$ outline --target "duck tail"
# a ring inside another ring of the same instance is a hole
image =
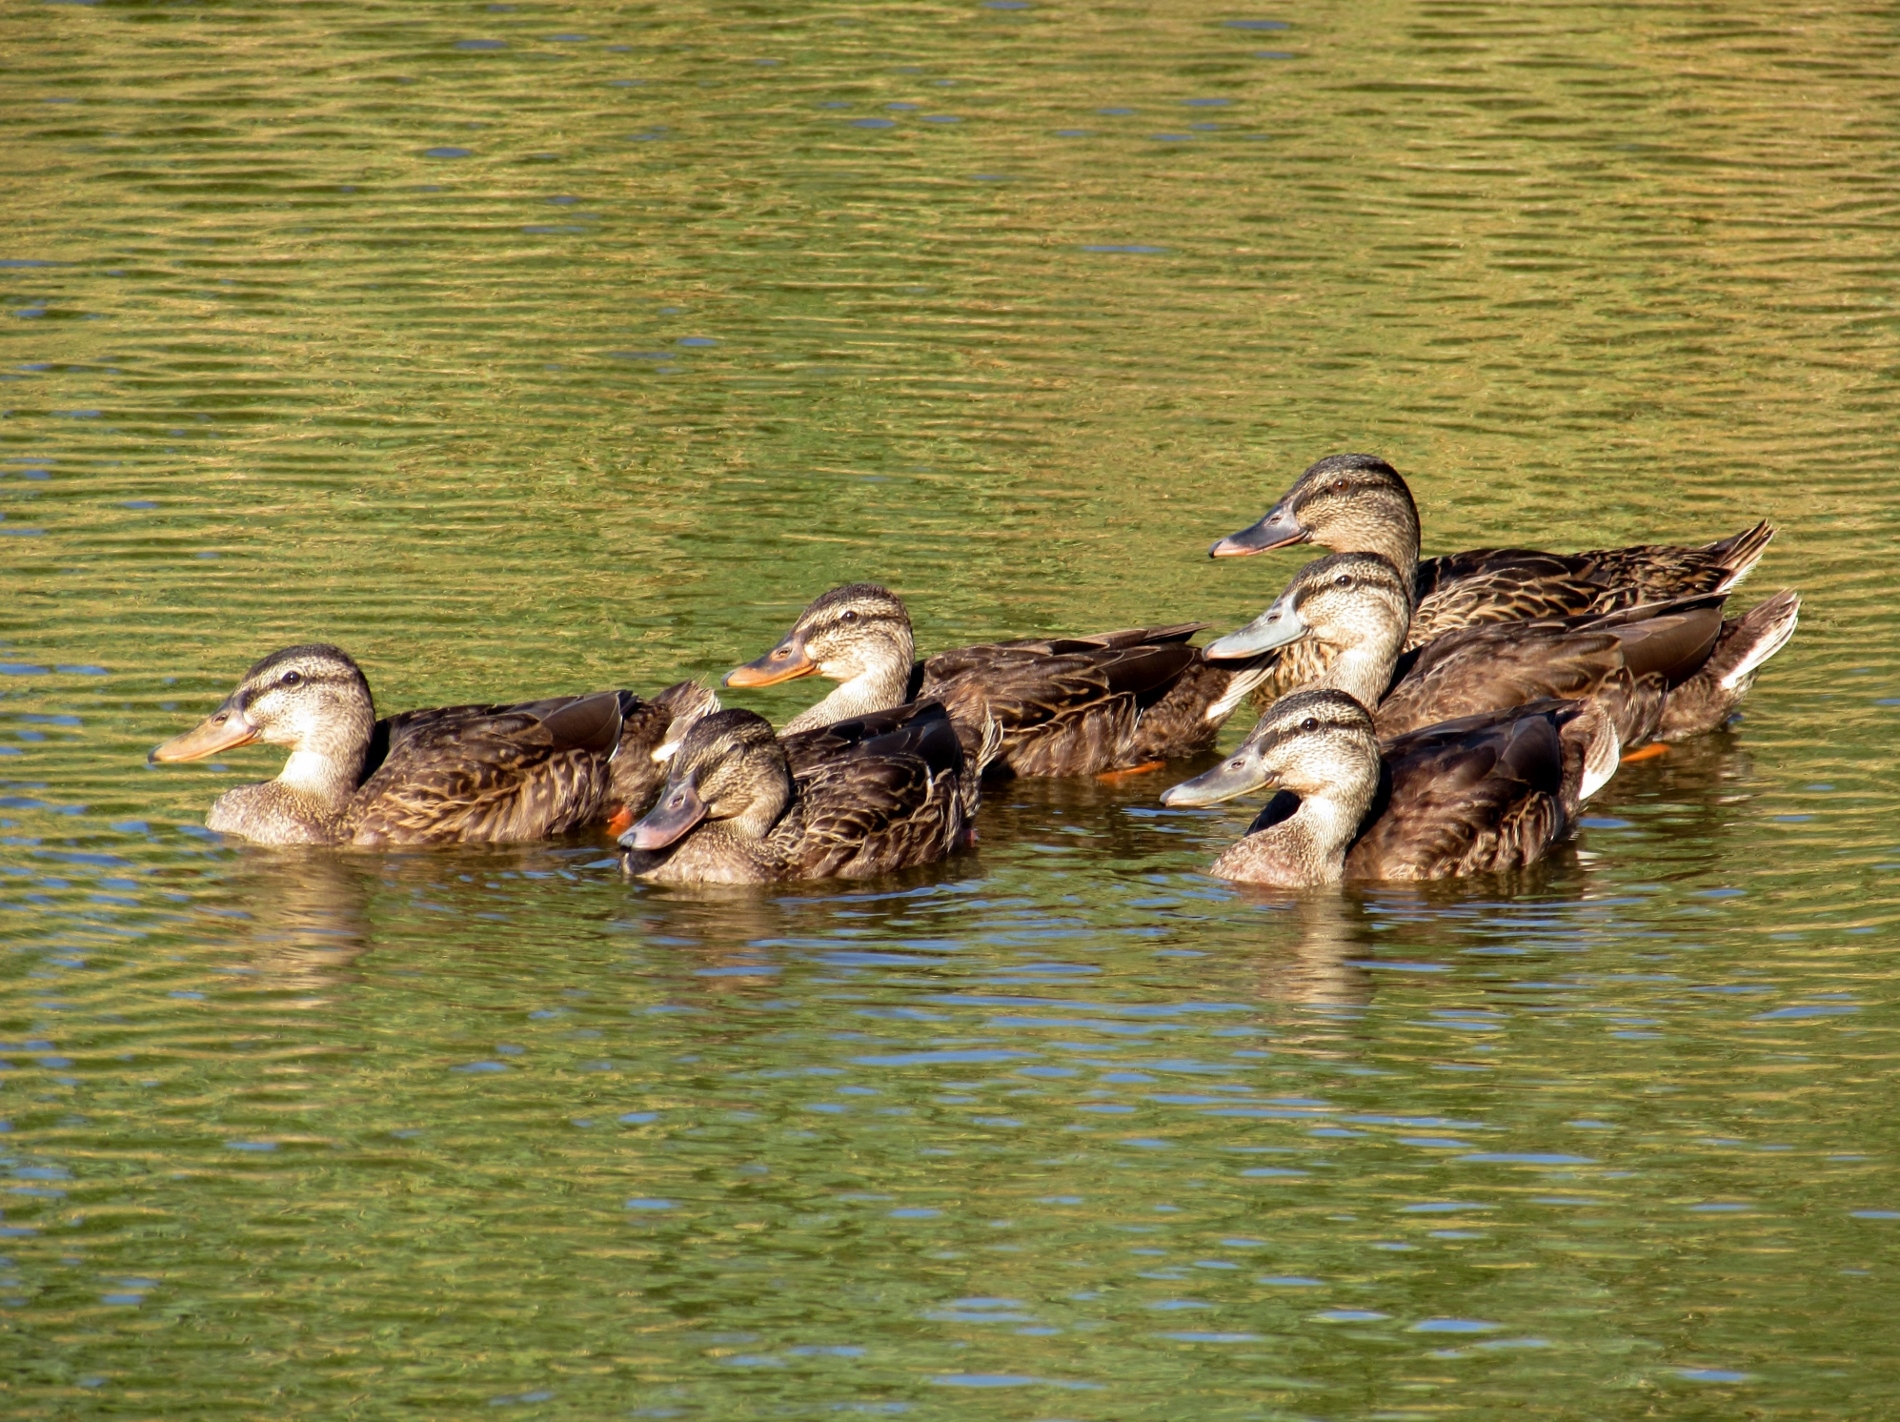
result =
[[[1003,723],[986,710],[981,741],[976,754],[974,769],[976,778],[980,780],[990,765],[996,761],[1002,751],[1004,736]]]
[[[1707,546],[1707,550],[1716,566],[1726,570],[1726,575],[1717,587],[1717,591],[1728,592],[1744,580],[1762,556],[1775,535],[1776,529],[1765,520],[1751,528]]]
[[[1714,649],[1704,666],[1691,678],[1670,693],[1657,739],[1671,741],[1721,727],[1748,691],[1759,668],[1789,643],[1799,623],[1800,599],[1793,590],[1785,590],[1739,616],[1725,621]]]
[[[1586,703],[1586,710],[1581,720],[1587,724],[1590,736],[1584,751],[1582,774],[1578,796],[1579,803],[1586,801],[1613,778],[1621,762],[1622,745],[1613,717],[1595,703]]]

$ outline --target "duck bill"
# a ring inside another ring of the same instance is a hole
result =
[[[262,732],[244,718],[241,712],[227,703],[193,729],[169,740],[153,749],[147,758],[154,763],[188,762],[202,759],[220,752],[250,744],[258,740]]]
[[[729,672],[723,679],[723,684],[730,687],[749,688],[766,687],[817,673],[819,667],[808,655],[800,637],[793,635],[766,654]]]
[[[1209,659],[1220,660],[1248,657],[1289,645],[1307,635],[1309,629],[1296,609],[1282,598],[1244,627],[1215,640],[1205,648],[1205,654]]]
[[[1271,784],[1271,779],[1257,758],[1243,749],[1218,766],[1194,778],[1171,787],[1160,796],[1162,804],[1169,807],[1206,806],[1232,799]]]
[[[691,787],[670,788],[656,807],[618,838],[618,842],[627,849],[654,850],[673,845],[707,817],[708,807]]]
[[[1253,525],[1219,540],[1209,548],[1210,558],[1241,557],[1308,541],[1310,534],[1284,504],[1278,504]]]

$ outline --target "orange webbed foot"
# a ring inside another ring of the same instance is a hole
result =
[[[1167,762],[1163,760],[1154,760],[1136,766],[1106,771],[1097,774],[1095,778],[1100,781],[1111,782],[1165,768]]]

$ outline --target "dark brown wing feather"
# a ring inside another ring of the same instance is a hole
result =
[[[1753,566],[1774,536],[1773,526],[1764,522],[1731,537],[1703,546],[1647,545],[1565,554],[1519,549],[1479,549],[1420,561],[1415,580],[1416,608],[1407,646],[1417,646],[1458,627],[1531,618],[1608,612],[1618,608],[1728,590]]]
[[[868,877],[939,860],[969,842],[972,800],[965,792],[965,778],[970,774],[956,730],[941,704],[928,703],[835,724],[785,739],[797,791],[793,807],[767,837],[766,850],[787,878]]]
[[[1537,860],[1569,827],[1564,810],[1567,756],[1561,730],[1578,709],[1574,704],[1546,704],[1542,707],[1515,709],[1493,715],[1464,718],[1392,740],[1385,745],[1381,791],[1345,861],[1347,877],[1379,879],[1435,879],[1521,867]]]
[[[1640,744],[1654,734],[1668,689],[1691,677],[1709,657],[1721,628],[1721,593],[1579,617],[1475,626],[1447,633],[1402,657],[1393,685],[1374,712],[1375,728],[1382,737],[1397,736],[1460,717],[1503,710],[1543,698],[1605,697],[1626,747]]]
[[[1199,651],[1182,643],[1199,625],[1158,629],[1167,640],[1101,646],[1088,639],[969,647],[931,657],[925,667],[924,694],[944,703],[968,750],[973,750],[988,719],[995,718],[1004,732],[1000,762],[1019,776],[1081,775],[1128,764],[1139,713],[1162,698],[1184,672],[1202,660]],[[1104,635],[1116,639],[1137,637],[1131,632]]]
[[[502,707],[438,708],[396,719],[383,761],[356,792],[344,825],[350,842],[366,845],[531,840],[565,832],[595,818],[609,785],[608,761],[621,730],[619,693],[605,692]]]

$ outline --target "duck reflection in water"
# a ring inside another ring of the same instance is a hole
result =
[[[374,863],[311,848],[291,847],[272,849],[246,848],[227,872],[224,885],[248,913],[244,946],[265,985],[279,991],[308,992],[330,989],[345,980],[345,971],[373,942],[369,902],[378,877]]]

